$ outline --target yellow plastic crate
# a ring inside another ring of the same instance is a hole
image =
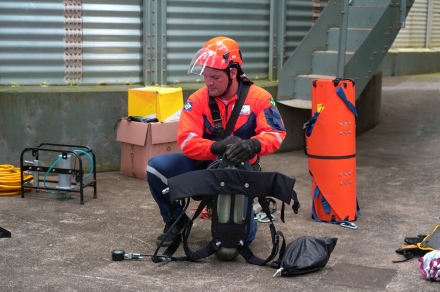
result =
[[[183,104],[183,94],[181,88],[168,88],[153,86],[154,87],[134,88],[128,90],[128,116],[141,116],[147,118],[157,118],[161,122],[166,121],[179,120]]]

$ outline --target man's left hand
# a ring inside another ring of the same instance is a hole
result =
[[[250,140],[245,140],[238,142],[235,143],[230,146],[225,153],[226,156],[228,160],[234,163],[239,163],[244,161],[250,158],[252,155],[261,151],[261,145],[258,139],[248,139]]]

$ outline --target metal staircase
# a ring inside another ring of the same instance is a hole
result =
[[[333,79],[337,77],[355,79],[357,99],[378,68],[405,22],[406,17],[415,0],[330,0],[315,23],[299,45],[280,70],[277,101],[288,106],[298,108],[311,109],[311,80],[316,79]],[[348,7],[348,14],[344,13],[343,9]]]

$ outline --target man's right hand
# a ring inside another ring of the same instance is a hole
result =
[[[212,144],[210,149],[212,153],[217,155],[219,154],[223,154],[226,150],[229,145],[242,141],[240,140],[242,139],[236,136],[227,136],[225,139],[215,142]]]

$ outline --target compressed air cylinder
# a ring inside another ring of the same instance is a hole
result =
[[[230,209],[231,205],[232,195],[226,194],[220,194],[218,197],[218,204],[217,208],[218,212],[218,221],[221,223],[225,223],[229,221],[230,213]],[[243,214],[244,196],[242,195],[235,195],[235,206],[234,210],[233,217],[234,222],[238,224],[243,223]]]
[[[62,189],[70,189],[72,188],[71,179],[71,175],[69,174],[59,174],[59,183],[57,187],[57,188]],[[69,169],[69,171],[72,167],[72,155],[69,154],[64,160],[60,154],[59,157],[58,168],[65,169]]]
[[[229,221],[231,214],[231,203],[233,196],[229,194],[219,194],[217,203],[218,223],[226,223]],[[234,200],[233,221],[237,224],[243,224],[244,199],[244,195],[236,194]],[[220,247],[218,251],[214,254],[220,259],[227,261],[235,259],[238,255],[238,248],[234,248]]]
[[[38,187],[39,185],[39,172],[37,171],[32,171],[33,181],[32,185],[35,187]],[[39,166],[39,160],[36,159],[34,160],[32,165],[35,166]]]
[[[355,94],[354,81],[345,79],[341,80],[322,79],[313,81],[312,92],[312,116],[317,117],[312,129],[306,137],[306,152],[308,156],[309,171],[312,177],[312,184],[313,216],[317,221],[336,222],[356,220],[357,213],[356,184],[356,131],[355,126],[357,113],[354,107],[355,101]]]

